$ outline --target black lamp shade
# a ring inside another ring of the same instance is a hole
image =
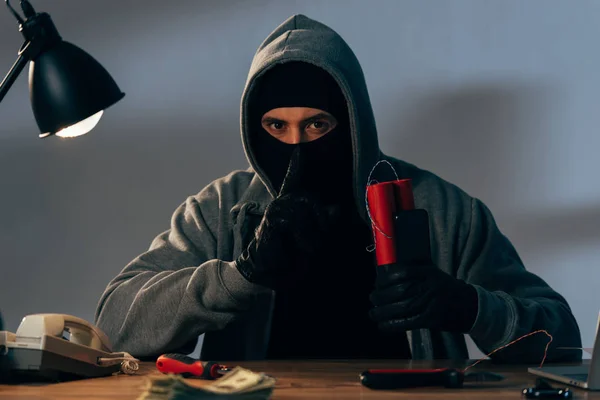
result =
[[[75,45],[64,41],[60,41],[40,54],[36,59],[32,60],[29,73],[29,84],[31,104],[36,121],[41,132],[46,135],[52,135],[105,109],[114,104],[125,96],[121,91],[116,83],[104,67],[90,55]]]

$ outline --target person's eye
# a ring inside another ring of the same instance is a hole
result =
[[[331,129],[330,128],[331,125],[328,122],[324,121],[316,121],[308,125],[308,128],[312,130],[316,130],[322,132],[326,132]]]
[[[281,122],[274,122],[270,124],[269,123],[269,127],[274,130],[280,130],[284,128],[284,124]]]

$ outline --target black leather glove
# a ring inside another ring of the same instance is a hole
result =
[[[444,331],[465,333],[469,332],[476,319],[478,308],[478,296],[474,287],[449,275],[430,263],[423,265],[392,265],[377,267],[376,289],[371,295],[371,302],[375,306],[370,313],[371,318],[378,323],[380,329],[386,331],[404,331],[423,328]]]
[[[338,208],[322,206],[317,195],[302,191],[302,155],[298,147],[292,155],[289,167],[278,197],[269,204],[254,237],[236,261],[236,265],[241,274],[249,281],[275,290],[288,287],[300,281],[307,272],[310,260],[326,242],[326,238],[336,219],[340,217]]]

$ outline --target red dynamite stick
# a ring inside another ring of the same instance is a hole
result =
[[[403,179],[403,180],[392,181],[395,189],[396,203],[398,211],[406,211],[415,209],[413,192],[412,183],[412,179]]]
[[[380,266],[394,263],[397,261],[395,240],[394,235],[394,214],[400,211],[414,210],[414,199],[411,179],[397,180],[369,185],[367,188],[367,199],[372,221],[372,227],[375,237],[376,254],[377,264]]]

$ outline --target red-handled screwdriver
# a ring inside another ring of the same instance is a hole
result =
[[[181,375],[184,377],[190,377],[194,376],[206,379],[216,379],[232,370],[228,367],[214,362],[207,362],[198,360],[185,355],[174,353],[170,353],[159,356],[156,362],[157,369],[164,374],[171,373]]]

